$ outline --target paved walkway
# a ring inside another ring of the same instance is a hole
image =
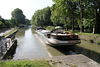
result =
[[[15,28],[11,28],[11,29],[4,31],[3,30],[0,34],[0,36],[2,36],[8,33]]]
[[[47,61],[51,64],[50,65],[54,66],[54,65],[58,67],[100,67],[100,64],[96,62],[91,59],[90,59],[87,57],[81,54],[77,55],[73,55],[63,56],[57,56],[53,57],[43,58],[44,59],[47,60],[49,60]],[[33,59],[28,59],[31,60],[35,60]],[[39,58],[37,59],[43,59]]]

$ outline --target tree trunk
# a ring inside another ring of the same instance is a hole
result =
[[[68,26],[66,22],[66,31],[68,31]]]
[[[74,14],[73,12],[72,23],[72,32],[74,32]]]
[[[95,23],[93,26],[93,34],[95,34]]]
[[[81,22],[80,32],[84,32],[83,20],[83,13],[84,5],[80,5],[80,24]]]
[[[97,18],[97,9],[95,9],[94,14],[95,21],[94,22],[93,29],[93,33],[94,35],[97,31],[96,30]]]

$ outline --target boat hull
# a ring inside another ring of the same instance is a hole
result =
[[[36,31],[35,34],[41,41],[48,45],[53,46],[58,46],[62,45],[61,46],[66,45],[70,46],[68,45],[75,45],[81,43],[80,40],[81,39],[75,40],[71,40],[63,41],[55,39],[52,39],[47,37],[43,34],[39,32]]]

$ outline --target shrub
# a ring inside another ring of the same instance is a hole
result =
[[[100,45],[100,41],[98,41],[97,44]]]
[[[94,42],[93,39],[89,39],[89,42],[92,43]]]
[[[46,29],[51,30],[55,29],[55,27],[53,26],[47,26]]]

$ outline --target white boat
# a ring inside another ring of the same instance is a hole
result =
[[[36,34],[43,42],[52,46],[65,45],[75,45],[81,43],[80,39],[79,39],[77,34],[68,33],[64,33],[57,31],[50,31],[43,28],[36,28],[35,30]]]

